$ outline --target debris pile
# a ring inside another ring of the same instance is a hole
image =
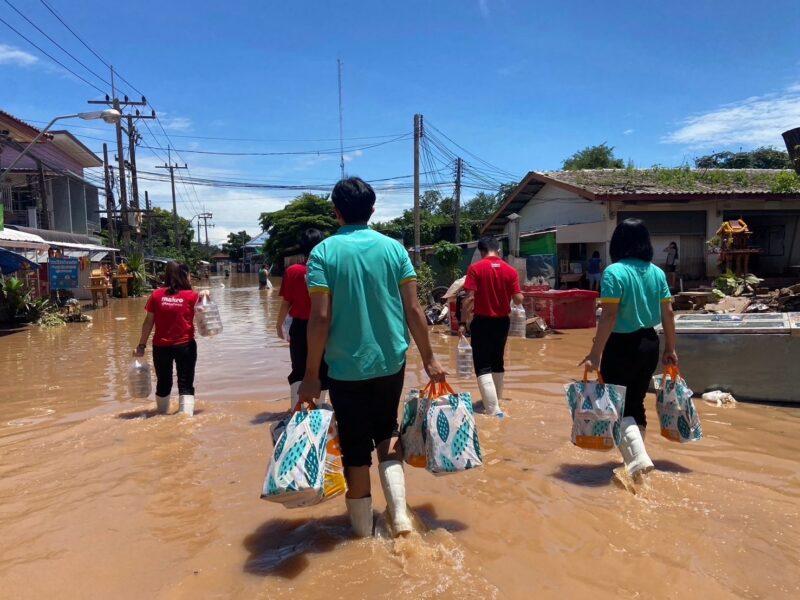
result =
[[[548,327],[545,321],[541,317],[535,316],[526,320],[526,337],[532,337],[537,338],[544,337],[547,333]]]
[[[765,295],[759,295],[744,311],[749,313],[756,312],[796,312],[800,311],[800,284],[796,284],[792,286],[775,290]]]

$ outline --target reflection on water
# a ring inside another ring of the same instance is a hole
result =
[[[199,340],[196,418],[154,415],[150,404],[127,399],[125,376],[143,315],[144,300],[114,301],[109,309],[93,311],[94,323],[51,330],[32,328],[0,336],[0,577],[4,597],[225,598],[457,598],[672,597],[798,597],[800,410],[743,404],[734,409],[699,406],[707,439],[696,445],[673,444],[650,432],[647,441],[658,470],[637,489],[616,482],[617,454],[585,452],[571,446],[563,388],[590,343],[591,331],[570,332],[540,340],[510,339],[504,422],[478,416],[486,468],[449,477],[436,477],[408,467],[409,498],[422,532],[404,540],[352,540],[341,500],[294,512],[258,499],[269,452],[268,427],[287,405],[288,348],[276,335],[277,291],[258,291],[255,275],[211,280],[212,293],[221,310],[225,330],[219,337]],[[455,370],[455,340],[438,328],[431,334],[437,352]],[[406,387],[424,384],[424,372],[413,350],[409,356]],[[454,386],[476,393],[474,382],[453,379]],[[384,501],[375,491],[380,527]]]

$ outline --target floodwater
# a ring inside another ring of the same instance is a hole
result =
[[[408,499],[423,532],[406,539],[352,540],[341,497],[312,508],[291,510],[258,499],[270,450],[268,426],[288,407],[288,347],[276,337],[277,291],[258,291],[254,278],[244,275],[210,282],[226,328],[218,338],[200,338],[197,384],[197,416],[153,416],[150,405],[127,399],[125,375],[138,334],[144,300],[130,299],[93,312],[94,322],[52,330],[28,329],[0,337],[0,597],[5,598],[523,598],[800,598],[800,408],[740,404],[733,409],[698,405],[707,438],[695,445],[678,445],[651,433],[647,445],[658,469],[635,494],[613,481],[619,455],[578,450],[569,443],[569,420],[561,387],[580,372],[574,365],[587,349],[593,332],[583,330],[540,340],[512,339],[509,344],[505,421],[477,417],[487,463],[483,469],[442,477],[407,467]],[[438,331],[432,335],[438,355],[455,371],[455,339]],[[425,383],[419,360],[412,349],[405,383],[409,388]],[[385,505],[374,472],[375,506],[381,513]],[[451,379],[457,388],[477,393],[473,382]]]

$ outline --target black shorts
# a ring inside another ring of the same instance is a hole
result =
[[[510,326],[510,317],[488,317],[477,315],[473,318],[470,328],[474,368],[477,376],[493,373],[504,373],[504,353]]]
[[[633,417],[639,426],[646,427],[647,423],[644,402],[653,375],[659,364],[659,337],[653,328],[646,328],[630,333],[612,333],[607,342],[602,355],[600,370],[605,383],[624,386],[626,390],[624,413],[625,417]]]
[[[290,326],[289,333],[290,354],[292,369],[288,377],[288,381],[290,385],[303,380],[306,369],[308,349],[307,340],[307,329],[308,321],[302,319],[294,318]],[[328,390],[328,379],[327,374],[328,368],[325,362],[323,353],[323,357],[320,369],[320,378],[323,390]]]
[[[329,391],[337,422],[340,444],[344,465],[350,467],[371,466],[372,451],[382,442],[399,435],[398,420],[398,410],[403,387],[405,364],[399,371],[392,375],[360,381],[329,380]]]

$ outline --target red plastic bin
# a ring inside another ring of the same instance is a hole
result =
[[[596,303],[599,293],[595,291],[575,289],[568,290],[553,290],[529,292],[522,292],[525,298],[524,305],[529,316],[535,315],[544,319],[548,326],[553,329],[563,329],[592,328],[596,326]]]

